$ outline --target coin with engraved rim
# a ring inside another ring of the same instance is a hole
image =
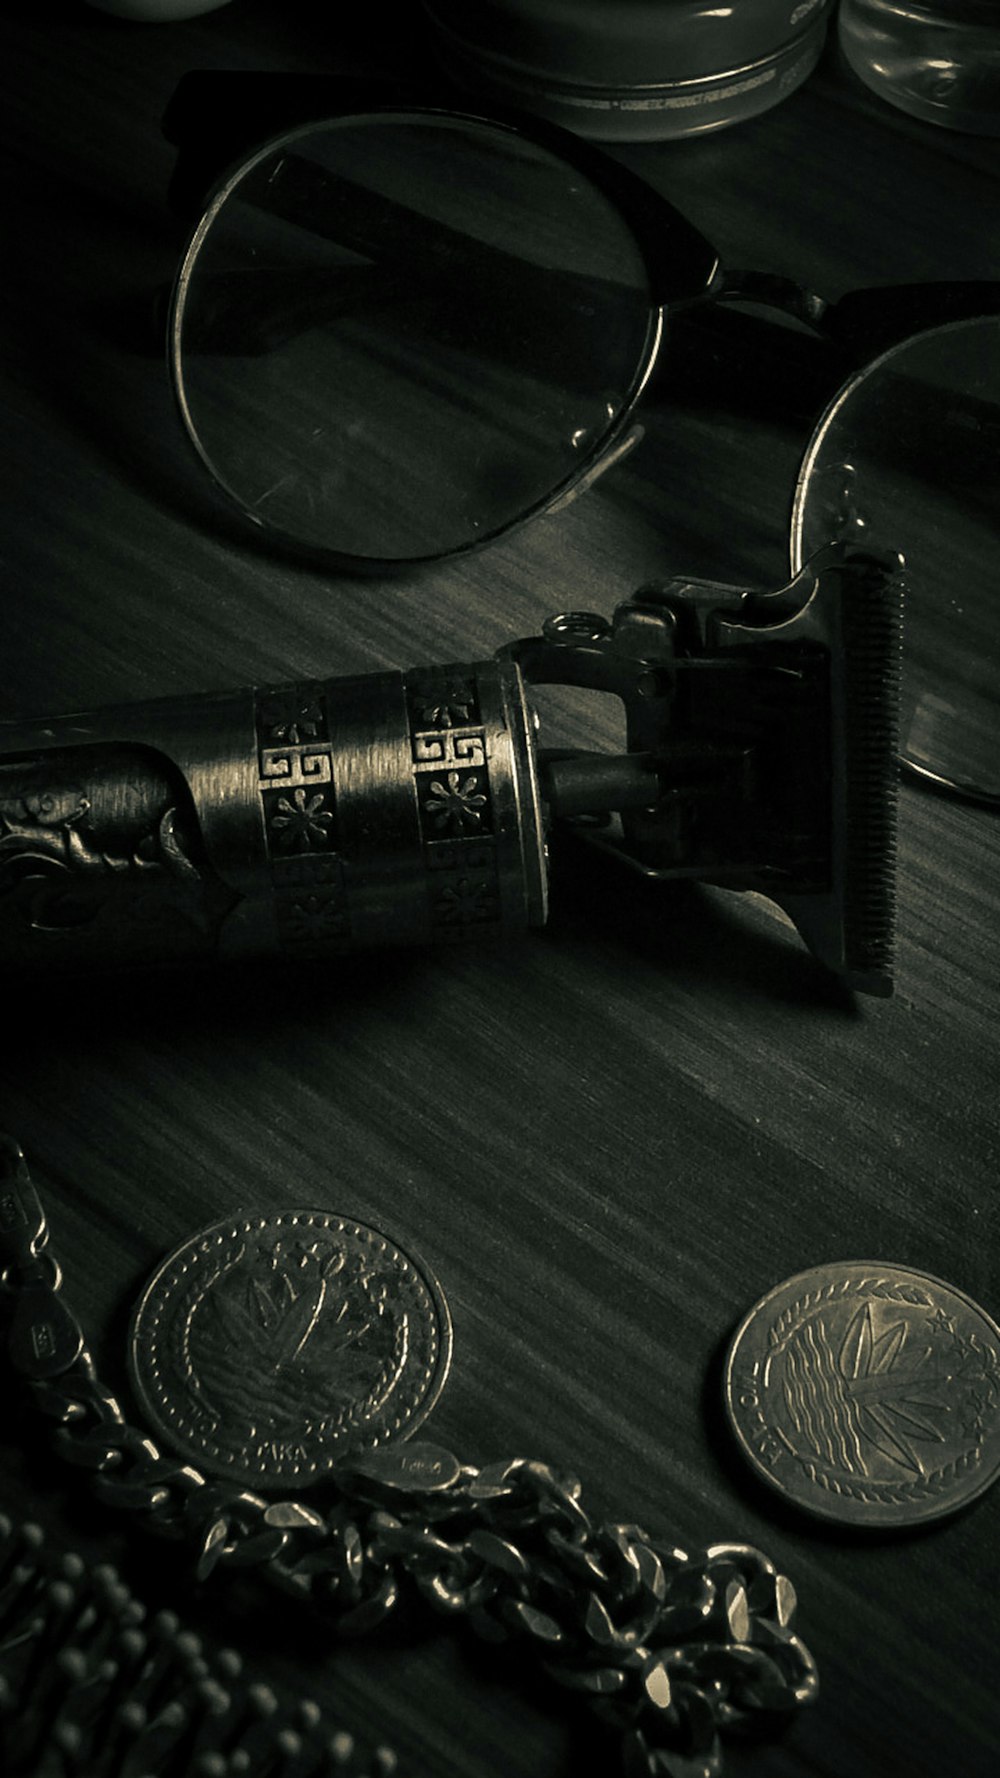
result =
[[[154,1273],[133,1313],[128,1362],[134,1388],[150,1423],[174,1449],[206,1471],[261,1488],[308,1486],[322,1479],[345,1454],[406,1437],[426,1418],[443,1387],[451,1357],[451,1320],[442,1290],[424,1264],[373,1228],[323,1211],[297,1210],[271,1214],[242,1213],[204,1229],[177,1248]]]
[[[743,1452],[759,1476],[795,1505],[823,1518],[860,1527],[902,1527],[930,1521],[959,1509],[984,1492],[1000,1473],[1000,1329],[968,1296],[941,1280],[904,1267],[873,1262],[827,1264],[799,1274],[777,1286],[747,1314],[731,1341],[725,1368],[725,1402],[730,1423]]]

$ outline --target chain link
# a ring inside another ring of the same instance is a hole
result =
[[[817,1696],[816,1664],[794,1630],[795,1590],[764,1555],[749,1546],[724,1543],[689,1557],[629,1523],[594,1523],[583,1505],[581,1483],[541,1462],[519,1459],[472,1468],[435,1446],[413,1444],[349,1456],[332,1472],[332,1503],[321,1512],[296,1499],[274,1501],[208,1480],[198,1470],[166,1455],[127,1419],[115,1397],[102,1385],[71,1310],[60,1297],[61,1273],[48,1267],[48,1293],[58,1310],[64,1368],[54,1376],[46,1336],[19,1334],[12,1353],[65,1462],[91,1473],[94,1490],[108,1504],[133,1514],[153,1531],[189,1542],[200,1581],[222,1568],[257,1568],[274,1584],[306,1601],[347,1637],[369,1633],[388,1617],[406,1591],[470,1625],[481,1637],[518,1643],[559,1687],[584,1695],[599,1718],[620,1734],[626,1778],[714,1778],[721,1770],[720,1734],[766,1716],[786,1716]],[[16,1240],[0,1225],[8,1302],[17,1326],[21,1280],[29,1280],[36,1325],[40,1313],[38,1257],[48,1235],[26,1168],[17,1189],[31,1198]]]

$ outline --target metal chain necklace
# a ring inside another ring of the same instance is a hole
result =
[[[514,1640],[558,1686],[583,1695],[602,1722],[619,1734],[627,1778],[714,1778],[722,1769],[720,1734],[771,1716],[785,1717],[817,1696],[816,1664],[793,1628],[795,1591],[764,1554],[745,1544],[717,1544],[691,1557],[630,1523],[595,1523],[583,1506],[581,1484],[541,1462],[517,1458],[476,1469],[430,1443],[411,1443],[351,1454],[332,1467],[330,1498],[320,1511],[295,1498],[273,1500],[213,1479],[166,1453],[133,1424],[98,1376],[78,1321],[62,1293],[62,1270],[49,1250],[46,1217],[19,1147],[8,1140],[0,1145],[0,1243],[11,1362],[52,1428],[53,1445],[65,1461],[91,1474],[94,1493],[155,1532],[187,1541],[200,1582],[217,1570],[249,1568],[315,1610],[343,1637],[374,1630],[409,1592],[494,1642]]]

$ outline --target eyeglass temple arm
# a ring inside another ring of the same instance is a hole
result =
[[[952,322],[1000,314],[1000,281],[945,281],[876,287],[853,291],[830,303],[782,275],[763,272],[726,270],[719,278],[710,294],[715,302],[743,302],[776,309],[792,320],[800,321],[849,354],[860,365],[914,334]]]

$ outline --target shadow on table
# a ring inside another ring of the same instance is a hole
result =
[[[821,1006],[859,1017],[855,995],[809,954],[780,909],[758,896],[733,893],[698,884],[659,882],[645,877],[603,854],[580,847],[554,864],[550,929],[554,941],[618,946],[626,959],[663,972],[687,986],[730,987],[736,995],[753,994],[808,1010]]]

